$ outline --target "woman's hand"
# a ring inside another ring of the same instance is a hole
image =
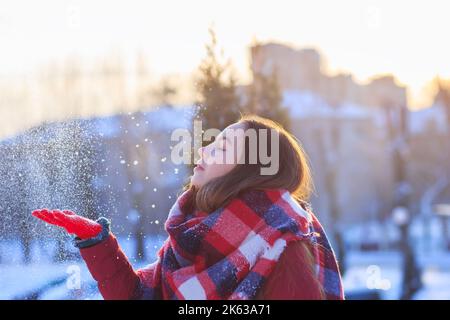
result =
[[[86,239],[94,237],[98,235],[102,230],[102,226],[98,223],[94,221],[84,217],[77,215],[69,210],[59,210],[40,209],[32,211],[33,216],[42,220],[50,224],[65,228],[68,233],[74,234],[81,239]]]

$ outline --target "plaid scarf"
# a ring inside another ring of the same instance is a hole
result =
[[[326,299],[344,299],[343,289],[340,275],[335,256],[322,227],[307,205],[298,203],[287,190],[283,189],[250,190],[233,199],[227,205],[208,214],[198,210],[194,212],[185,212],[185,204],[192,191],[184,191],[171,208],[165,227],[169,236],[159,251],[157,261],[149,266],[152,275],[149,282],[142,285],[143,299],[253,299],[265,280],[269,276],[286,245],[292,241],[301,240],[311,241],[316,265],[316,274],[323,287]]]

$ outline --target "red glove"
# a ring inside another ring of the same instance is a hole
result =
[[[94,237],[98,235],[102,230],[102,226],[98,223],[87,218],[77,215],[69,210],[59,210],[40,209],[32,211],[32,215],[50,224],[56,225],[65,228],[68,233],[74,234],[81,239],[86,239]]]

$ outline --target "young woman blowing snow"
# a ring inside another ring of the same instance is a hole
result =
[[[75,242],[93,277],[98,283],[98,288],[105,299],[344,299],[341,278],[333,251],[319,222],[306,202],[312,187],[310,172],[305,155],[295,138],[274,122],[257,116],[245,116],[221,132],[213,142],[199,150],[200,158],[189,183],[173,205],[164,224],[169,236],[159,250],[156,261],[144,268],[135,271],[124,254],[110,229],[109,221],[102,217],[95,222],[67,210],[49,210],[45,209],[33,211],[34,216],[48,223],[63,227],[70,233],[76,235]],[[268,162],[262,159],[258,149],[265,149],[268,155],[278,151],[279,164],[275,174],[262,174],[261,170]],[[247,143],[251,131],[255,132],[256,144]],[[278,150],[270,150],[278,142]],[[256,161],[251,160],[252,155],[256,155]],[[272,132],[277,133],[275,142]]]

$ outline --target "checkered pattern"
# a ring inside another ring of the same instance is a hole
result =
[[[185,212],[184,208],[191,191],[185,191],[177,200],[171,209],[164,227],[170,236],[158,252],[158,260],[147,268],[141,269],[138,273],[152,275],[141,279],[145,299],[253,299],[270,274],[287,244],[298,239],[313,242],[317,276],[323,286],[327,299],[343,299],[343,288],[335,256],[322,227],[310,208],[295,201],[286,189],[271,189],[269,190],[251,190],[234,199],[225,207],[220,208],[209,214],[199,211]]]

